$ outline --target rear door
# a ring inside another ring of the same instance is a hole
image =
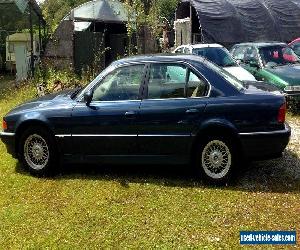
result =
[[[179,163],[186,162],[190,146],[192,133],[194,127],[201,117],[206,105],[207,100],[206,96],[208,92],[209,88],[208,82],[198,73],[183,63],[154,63],[149,66],[147,86],[145,88],[145,97],[141,103],[140,114],[138,122],[139,131],[138,132],[138,143],[141,155],[171,156],[175,156]]]

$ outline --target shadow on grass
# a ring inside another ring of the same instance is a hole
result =
[[[197,178],[191,166],[174,166],[156,165],[152,166],[148,165],[142,166],[130,165],[116,165],[112,166],[106,165],[64,165],[61,169],[58,174],[50,178],[54,180],[70,179],[118,181],[122,187],[129,188],[131,183],[150,184],[173,187],[191,188],[217,188],[215,187],[205,183],[199,178]],[[226,189],[239,191],[256,192],[292,193],[300,193],[300,158],[291,151],[286,150],[282,158],[269,161],[247,163],[245,166],[241,166],[234,177],[232,182],[225,186],[216,187],[222,189]],[[17,163],[16,172],[26,175],[30,175]]]

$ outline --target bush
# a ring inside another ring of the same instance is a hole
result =
[[[38,95],[42,95],[60,91],[65,89],[69,89],[81,87],[87,84],[94,78],[94,74],[88,69],[83,72],[81,76],[76,75],[71,67],[68,69],[59,69],[55,67],[49,62],[42,62],[36,69],[34,78],[31,80],[38,90]]]

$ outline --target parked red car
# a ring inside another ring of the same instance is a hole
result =
[[[292,48],[297,55],[300,56],[300,38],[298,38],[292,41],[292,42],[287,45],[291,48]]]

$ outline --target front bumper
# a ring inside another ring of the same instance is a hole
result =
[[[285,124],[285,129],[277,131],[263,132],[241,133],[239,134],[241,141],[243,149],[244,156],[249,159],[254,160],[264,160],[276,158],[280,157],[288,144],[290,139],[291,133],[291,129],[288,124]]]
[[[10,154],[15,158],[16,158],[16,142],[15,135],[14,133],[4,132],[0,132],[0,137],[2,142],[6,145],[7,151]]]

